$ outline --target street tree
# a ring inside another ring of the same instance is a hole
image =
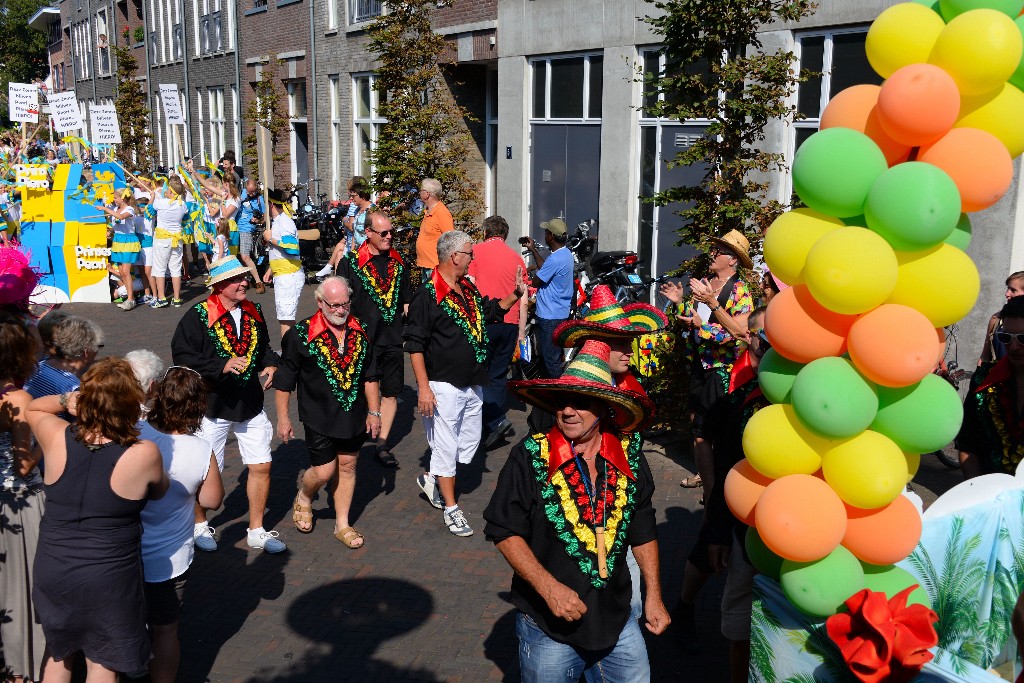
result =
[[[373,169],[371,182],[376,192],[386,191],[397,198],[404,187],[414,186],[424,177],[436,178],[443,185],[446,204],[452,212],[457,227],[472,232],[477,229],[483,209],[480,185],[471,179],[463,162],[472,155],[474,143],[468,127],[476,118],[455,100],[451,91],[460,85],[450,64],[445,64],[446,39],[431,29],[431,10],[439,4],[434,0],[386,1],[386,10],[369,26],[370,49],[377,57],[375,88],[379,95],[378,114],[385,119],[370,157]],[[407,214],[400,219],[405,223],[418,225],[419,218]]]
[[[288,161],[289,153],[278,151],[286,139],[289,126],[288,116],[284,108],[284,99],[277,73],[283,62],[275,60],[262,66],[260,81],[256,81],[254,97],[248,104],[245,115],[248,131],[243,140],[246,165],[250,170],[250,177],[259,178],[256,129],[257,125],[261,125],[270,131],[273,148],[273,161],[276,168],[278,163]],[[269,174],[272,179],[275,174]]]
[[[112,46],[117,67],[116,72],[117,93],[114,104],[119,124],[122,142],[117,147],[117,159],[126,168],[136,173],[147,171],[156,155],[153,136],[147,129],[147,123],[150,119],[147,96],[140,82],[136,79],[138,68],[138,62],[129,47]]]

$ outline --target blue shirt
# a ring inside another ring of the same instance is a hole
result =
[[[251,222],[254,210],[265,213],[265,207],[262,195],[258,195],[253,198],[242,199],[235,218],[239,232],[251,233],[256,231],[256,226],[253,226]]]
[[[536,273],[536,278],[543,283],[537,291],[536,300],[536,314],[538,318],[559,320],[568,318],[573,292],[573,278],[574,264],[572,252],[564,246],[552,252]]]

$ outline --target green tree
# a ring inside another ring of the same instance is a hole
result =
[[[463,161],[474,156],[474,143],[467,125],[477,119],[454,99],[452,91],[460,86],[450,65],[443,65],[446,39],[432,30],[430,13],[436,2],[432,0],[386,1],[386,11],[369,26],[370,49],[378,58],[375,87],[379,94],[378,113],[388,121],[381,126],[376,147],[371,154],[373,169],[372,184],[375,190],[395,193],[406,184],[416,184],[424,177],[436,178],[443,186],[446,204],[452,212],[457,227],[472,233],[477,230],[483,209],[480,186],[470,178]],[[402,222],[418,225],[418,218],[406,214]]]
[[[270,131],[274,150],[273,157],[274,164],[288,160],[289,156],[287,152],[279,153],[278,148],[283,146],[289,126],[289,120],[284,107],[284,101],[276,71],[282,66],[281,60],[276,60],[263,66],[260,79],[254,86],[254,97],[248,104],[244,118],[248,125],[249,132],[243,139],[243,148],[251,177],[259,178],[256,131],[258,123]]]
[[[27,83],[37,79],[45,79],[48,71],[47,48],[47,38],[45,33],[28,27],[28,22],[37,10],[50,4],[47,0],[0,0],[0,35],[4,36],[0,44],[0,83],[15,82]],[[8,124],[8,92],[5,86],[0,96],[0,113],[4,122]]]
[[[696,246],[702,253],[679,269],[697,273],[706,270],[709,239],[735,229],[746,234],[755,252],[760,248],[761,234],[786,207],[769,197],[768,173],[785,170],[784,154],[764,149],[765,128],[769,122],[797,116],[788,99],[803,77],[795,69],[795,56],[787,50],[764,51],[757,31],[774,22],[791,22],[812,14],[816,5],[810,0],[649,0],[662,13],[644,18],[661,40],[666,67],[661,73],[644,74],[647,108],[651,115],[681,120],[703,118],[710,121],[705,135],[670,161],[669,166],[698,165],[707,169],[698,186],[668,188],[649,199],[659,205],[682,203],[681,241]]]
[[[153,137],[146,127],[150,117],[146,94],[136,77],[138,69],[138,62],[129,47],[112,46],[117,67],[116,71],[117,93],[114,103],[119,123],[122,142],[117,148],[117,160],[126,168],[137,173],[149,169],[156,154]]]

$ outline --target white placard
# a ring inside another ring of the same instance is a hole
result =
[[[77,99],[73,91],[48,94],[47,98],[51,111],[51,115],[54,128],[57,132],[64,132],[81,129],[83,124]]]
[[[186,122],[183,113],[179,96],[178,87],[176,84],[160,84],[159,88],[164,110],[164,119],[167,124],[176,125],[184,125]]]
[[[39,113],[38,90],[37,85],[10,82],[9,87],[9,119],[13,122],[28,122],[37,123]]]
[[[90,109],[91,115],[91,142],[101,144],[121,144],[121,137],[118,119],[114,105],[92,105]]]

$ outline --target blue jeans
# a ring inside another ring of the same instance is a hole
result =
[[[505,411],[507,377],[510,364],[518,339],[518,326],[504,322],[487,324],[490,354],[488,371],[490,382],[483,386],[483,425],[492,432],[506,416]]]
[[[536,324],[538,328],[537,337],[537,344],[544,364],[546,376],[553,379],[560,377],[563,371],[564,357],[564,350],[556,345],[552,338],[554,330],[564,320],[536,318]]]
[[[575,683],[582,673],[587,683],[648,683],[650,679],[650,667],[645,643],[637,621],[629,617],[614,648],[598,651],[582,650],[550,638],[524,613],[518,612],[516,618],[516,629],[519,642],[519,654],[522,683]],[[588,615],[583,618],[601,618],[597,615]]]

